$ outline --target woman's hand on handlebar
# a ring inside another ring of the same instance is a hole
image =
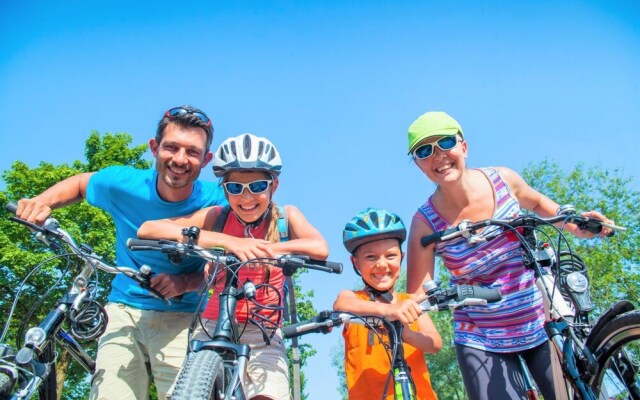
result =
[[[576,225],[571,231],[573,235],[579,238],[591,239],[597,235],[602,237],[611,236],[613,233],[613,229],[603,225],[601,231],[597,234],[585,230],[579,229]],[[598,220],[606,224],[611,225],[615,225],[613,221],[609,219],[599,212],[594,210],[590,211],[580,213],[581,217],[586,217]]]

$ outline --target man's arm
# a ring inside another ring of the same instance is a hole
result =
[[[68,178],[58,183],[36,196],[30,199],[22,199],[18,201],[18,206],[16,214],[19,218],[38,224],[42,224],[51,214],[51,210],[79,202],[86,197],[86,191],[89,180],[93,173],[83,173]]]

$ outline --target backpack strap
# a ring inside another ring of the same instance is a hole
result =
[[[222,233],[226,222],[228,217],[231,210],[230,205],[225,205],[227,206],[222,207],[213,225],[212,230],[214,232]]]
[[[277,221],[277,225],[280,237],[280,242],[284,242],[288,241],[289,236],[288,219],[286,211],[284,207],[279,205],[278,210],[279,217]]]

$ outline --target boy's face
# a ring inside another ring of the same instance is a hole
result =
[[[384,291],[392,289],[400,275],[400,271],[403,254],[397,239],[384,239],[372,242],[361,245],[351,257],[351,260],[359,272],[366,283],[377,290]]]

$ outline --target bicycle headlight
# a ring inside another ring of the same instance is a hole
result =
[[[44,343],[46,337],[46,333],[42,328],[38,327],[32,327],[26,332],[25,337],[25,343],[32,345],[37,348]]]
[[[569,289],[574,292],[581,293],[585,292],[589,288],[589,284],[588,280],[582,273],[578,272],[570,272],[566,277],[566,283]]]

